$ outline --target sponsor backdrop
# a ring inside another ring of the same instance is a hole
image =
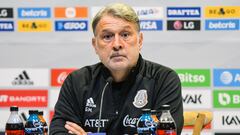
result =
[[[141,21],[140,23],[141,29],[144,33],[144,43],[142,51],[143,57],[161,64],[171,67],[176,70],[181,80],[183,88],[183,99],[185,111],[198,111],[205,110],[213,112],[214,117],[212,123],[204,128],[203,135],[211,135],[240,134],[240,64],[239,60],[240,56],[240,0],[213,0],[209,1],[195,0],[156,1],[150,0],[147,2],[143,0],[132,0],[130,1],[121,1],[128,3],[133,6]],[[0,124],[0,131],[4,132],[5,124],[9,115],[9,106],[16,105],[20,107],[20,112],[25,112],[27,115],[29,109],[36,109],[43,110],[45,119],[49,122],[54,112],[54,106],[58,97],[59,92],[61,85],[68,74],[74,70],[99,61],[92,48],[91,43],[92,32],[91,31],[91,20],[94,14],[104,5],[112,1],[108,0],[102,1],[45,0],[37,1],[16,1],[0,0],[0,113],[1,117]],[[190,135],[192,130],[186,127],[182,135]]]

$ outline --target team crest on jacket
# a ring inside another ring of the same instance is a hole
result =
[[[138,108],[142,108],[143,107],[148,103],[148,99],[147,90],[141,89],[143,90],[139,90],[134,98],[133,105]]]

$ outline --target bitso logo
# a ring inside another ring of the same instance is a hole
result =
[[[12,85],[33,85],[34,84],[33,80],[32,82],[27,72],[25,70],[23,71],[22,72],[22,73],[18,75],[19,76],[15,78],[13,82],[12,80]]]
[[[210,7],[205,7],[205,17],[208,18],[236,18],[240,17],[240,7],[238,6],[221,6],[223,7],[219,6],[208,6]]]
[[[208,69],[176,69],[176,73],[177,72],[180,79],[183,87],[210,87],[210,70]]]
[[[87,31],[88,29],[88,21],[56,21],[55,24],[55,30],[58,31]]]
[[[51,31],[52,26],[51,21],[39,20],[35,21],[18,21],[18,31],[21,32],[47,32]]]
[[[0,8],[0,18],[13,18],[13,8]]]
[[[200,7],[168,7],[167,10],[167,17],[171,18],[172,17],[186,17],[184,18],[189,17],[200,17],[201,15],[201,11]]]
[[[214,107],[217,108],[239,108],[240,106],[240,91],[238,90],[227,90],[223,91],[219,90],[215,90],[213,94],[214,94]]]
[[[168,20],[167,23],[167,30],[200,30],[200,20]]]
[[[0,31],[14,31],[14,25],[13,21],[0,21]]]
[[[214,69],[214,86],[224,86],[235,87],[239,87],[240,85],[240,69]]]

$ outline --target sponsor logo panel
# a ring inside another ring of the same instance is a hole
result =
[[[214,86],[217,87],[240,87],[240,69],[215,69],[213,70],[214,80]]]
[[[19,90],[0,90],[0,107],[8,107],[12,106],[27,107],[48,107],[48,90],[23,90],[17,89]]]
[[[194,133],[191,131],[182,131],[181,135],[192,135]],[[213,134],[209,132],[205,132],[203,131],[202,130],[201,135],[211,135]]]
[[[210,70],[208,69],[176,69],[176,71],[181,81],[183,87],[210,87]]]
[[[163,28],[162,20],[140,20],[140,29],[143,31],[161,31]]]
[[[0,31],[14,31],[14,22],[12,21],[0,21]]]
[[[201,26],[201,24],[200,20],[168,20],[167,23],[167,30],[200,30]]]
[[[55,21],[55,30],[58,31],[87,31],[88,29],[88,21]]]
[[[0,69],[0,87],[48,87],[49,85],[49,70],[47,69]]]
[[[201,8],[199,7],[168,7],[167,10],[167,17],[171,18],[180,17],[185,17],[183,18],[192,17],[201,17]]]
[[[185,109],[195,109],[210,108],[212,107],[211,98],[212,97],[211,94],[211,90],[205,90],[207,89],[201,90],[187,90],[189,89],[185,90],[185,88],[182,92],[183,100],[183,104]]]
[[[0,18],[13,18],[13,8],[0,8]]]
[[[18,21],[18,31],[21,32],[50,32],[52,29],[52,25],[51,21],[39,20],[33,20],[31,21]]]
[[[217,108],[240,108],[240,90],[215,90],[214,92],[213,90],[214,100],[214,107]]]
[[[231,133],[225,132],[223,133],[216,133],[213,135],[240,135],[240,131],[239,133]]]
[[[239,18],[240,16],[240,7],[238,6],[208,6],[210,7],[205,7],[205,17],[208,18]]]
[[[161,7],[133,7],[133,8],[137,14],[140,20],[145,20],[158,19],[162,19],[163,17],[163,8]]]
[[[63,83],[66,78],[71,72],[75,70],[76,69],[52,69],[51,72],[51,86],[60,87]]]
[[[49,8],[18,8],[18,17],[21,18],[50,18],[51,16],[51,9]]]
[[[86,7],[56,7],[54,10],[55,17],[58,18],[87,18],[88,16],[88,8]]]
[[[53,89],[49,90],[49,108],[54,109],[56,103],[58,99],[60,91],[59,89]]]
[[[214,129],[221,130],[234,130],[239,131],[240,121],[240,115],[239,110],[234,111],[232,110],[230,111],[218,111],[214,112],[213,119],[214,124],[212,125],[214,125]]]
[[[235,19],[227,19],[223,20],[206,20],[205,23],[205,29],[208,30],[239,30],[239,20]]]

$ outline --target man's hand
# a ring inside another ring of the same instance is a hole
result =
[[[87,135],[87,134],[80,126],[75,123],[67,121],[65,125],[65,127],[68,131],[68,133],[78,135]]]

